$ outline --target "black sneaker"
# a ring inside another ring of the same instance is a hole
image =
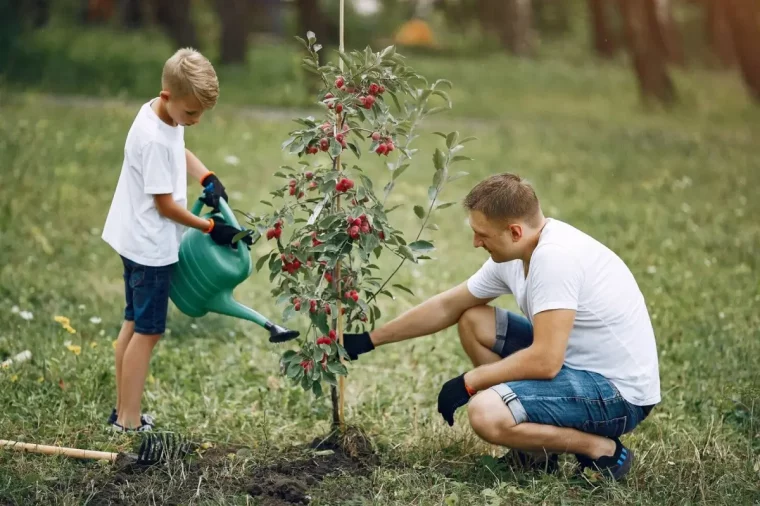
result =
[[[617,437],[612,440],[616,443],[616,449],[613,456],[606,456],[596,459],[592,459],[584,455],[576,454],[576,457],[580,465],[578,470],[582,475],[586,468],[600,472],[605,478],[611,478],[616,481],[622,479],[630,470],[634,460],[634,455],[633,451],[625,447]]]
[[[549,474],[553,474],[557,472],[559,468],[559,460],[558,455],[554,453],[548,454],[535,455],[516,450],[511,450],[497,460],[501,463],[503,463],[511,469],[520,470],[527,472],[536,471],[543,471]]]
[[[150,432],[153,430],[153,426],[146,424],[142,424],[138,427],[134,428],[126,428],[116,422],[115,422],[109,426],[110,430],[114,432],[122,432],[126,433],[141,432]]]
[[[141,414],[141,425],[150,425],[151,427],[155,427],[155,422],[152,416],[145,414]],[[116,408],[113,408],[111,413],[107,421],[107,425],[111,426],[116,423],[117,419],[117,413]]]

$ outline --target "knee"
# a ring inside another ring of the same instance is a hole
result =
[[[458,321],[458,332],[460,340],[463,343],[471,341],[475,338],[477,323],[482,316],[481,308],[476,306],[465,311],[460,317]]]
[[[516,424],[510,410],[504,403],[499,395],[492,390],[486,390],[474,396],[468,404],[468,415],[471,427],[475,433],[483,439],[491,443],[496,443],[502,441],[509,432]]]

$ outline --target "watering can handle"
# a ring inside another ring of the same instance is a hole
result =
[[[232,210],[227,203],[224,198],[220,198],[219,203],[219,208],[223,218],[229,224],[240,230],[241,228]],[[194,204],[190,212],[196,216],[199,216],[204,204],[199,198]],[[247,254],[247,248],[243,247],[238,247],[237,250],[241,258],[244,259]]]

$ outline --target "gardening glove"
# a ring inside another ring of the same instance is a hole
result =
[[[213,241],[220,245],[229,245],[236,249],[237,249],[237,243],[232,244],[232,240],[241,230],[228,224],[220,217],[211,217],[213,224],[209,234]],[[239,240],[250,246],[252,243],[252,239],[250,233]]]
[[[441,389],[438,398],[438,411],[449,425],[453,427],[454,421],[454,413],[460,407],[467,404],[471,395],[464,383],[464,373],[446,382]]]
[[[346,333],[342,336],[344,337],[344,342],[343,346],[351,360],[357,360],[359,355],[374,350],[374,345],[371,341],[369,331],[356,334]]]
[[[210,172],[201,179],[201,184],[204,188],[204,195],[200,199],[203,203],[217,211],[219,210],[219,201],[221,197],[229,204],[229,200],[224,186],[219,179],[213,172]]]

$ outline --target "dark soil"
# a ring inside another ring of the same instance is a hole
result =
[[[176,505],[201,502],[205,499],[224,499],[247,494],[255,498],[255,503],[267,506],[286,506],[296,504],[310,504],[310,490],[328,476],[347,476],[368,475],[377,463],[371,443],[359,429],[348,427],[344,433],[333,433],[323,439],[316,439],[304,447],[280,452],[267,458],[268,465],[258,466],[250,461],[244,464],[242,457],[230,458],[229,453],[241,455],[248,450],[235,447],[215,447],[191,458],[147,467],[137,466],[127,459],[117,460],[113,467],[82,480],[83,494],[90,497],[88,504],[97,506],[114,505],[151,504]]]

